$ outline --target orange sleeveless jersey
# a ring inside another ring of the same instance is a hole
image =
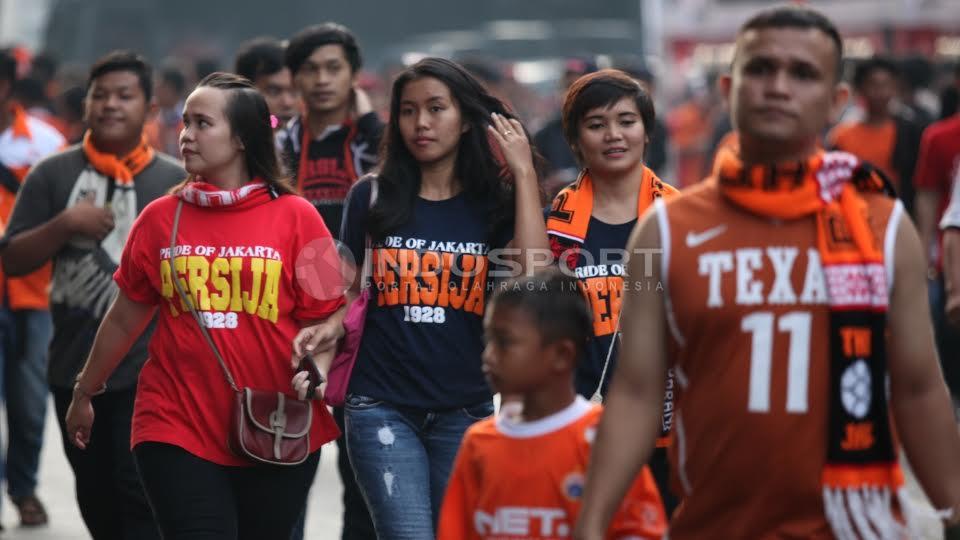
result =
[[[458,454],[448,486],[439,521],[437,540],[540,540],[569,538],[579,512],[587,465],[593,438],[602,409],[580,397],[567,409],[542,420],[525,424],[512,424],[499,417],[479,422],[468,430]],[[606,537],[610,539],[644,539],[661,538],[667,526],[661,500],[651,473],[645,466],[632,486],[615,517]]]
[[[713,179],[656,206],[662,245],[668,320],[668,354],[677,374],[677,408],[674,420],[674,442],[670,449],[672,488],[684,500],[670,523],[671,540],[714,538],[735,539],[832,538],[822,503],[821,472],[826,460],[828,420],[829,336],[829,308],[824,278],[816,245],[816,228],[813,216],[791,221],[779,221],[747,213],[725,200]],[[903,207],[884,196],[867,195],[871,225],[878,246],[884,250],[888,274],[892,274],[894,235]]]

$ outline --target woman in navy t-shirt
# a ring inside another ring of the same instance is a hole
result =
[[[372,255],[372,296],[358,358],[350,383],[344,412],[349,456],[380,538],[435,538],[435,524],[453,462],[464,432],[472,423],[493,413],[491,394],[481,371],[482,317],[499,263],[521,272],[527,249],[548,249],[540,205],[539,187],[528,138],[523,126],[461,66],[447,60],[428,58],[405,70],[393,84],[390,121],[385,134],[381,168],[376,178],[359,181],[348,196],[341,236],[359,262]],[[377,182],[376,201],[370,208],[372,183]],[[504,256],[501,248],[509,248],[522,255]],[[373,246],[368,254],[364,248],[368,234]]]

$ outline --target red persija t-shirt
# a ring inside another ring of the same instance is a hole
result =
[[[115,279],[121,291],[134,301],[159,306],[157,327],[149,346],[149,357],[140,374],[133,419],[131,447],[147,441],[176,445],[205,460],[228,466],[251,464],[228,450],[228,427],[235,399],[215,356],[195,320],[181,300],[171,279],[178,277],[200,312],[238,386],[290,394],[292,340],[305,323],[324,319],[344,304],[341,294],[322,300],[308,293],[297,279],[296,262],[301,254],[319,241],[331,245],[329,232],[313,205],[298,196],[286,195],[273,199],[265,188],[218,192],[209,184],[195,182],[195,190],[216,196],[188,198],[182,210],[173,265],[170,260],[170,235],[178,198],[167,195],[147,205],[132,227]],[[310,434],[311,452],[340,434],[323,402],[314,402],[313,425]],[[195,203],[233,199],[240,199],[231,205],[202,206]]]

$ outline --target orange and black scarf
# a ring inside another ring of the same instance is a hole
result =
[[[830,306],[830,383],[827,461],[822,476],[825,513],[837,538],[903,538],[904,530],[892,511],[891,494],[902,496],[903,477],[894,443],[885,387],[887,368],[885,331],[890,287],[887,278],[882,245],[878,246],[868,222],[868,208],[862,193],[892,193],[888,183],[869,166],[846,152],[817,153],[803,162],[745,167],[736,152],[723,152],[714,163],[713,179],[726,199],[751,213],[787,220],[816,216],[817,246],[822,263]]]
[[[583,169],[576,181],[559,192],[553,201],[546,225],[547,231],[554,257],[558,258],[566,252],[567,258],[566,263],[572,269],[576,266],[578,252],[585,240],[593,210],[594,200],[593,181],[587,169]],[[638,219],[659,198],[677,193],[676,189],[660,180],[649,168],[644,167],[637,201]]]
[[[546,225],[549,240],[554,259],[565,264],[572,270],[576,268],[578,262],[580,249],[585,241],[593,211],[594,200],[593,181],[585,168],[574,183],[560,191],[553,201]],[[656,199],[677,194],[677,189],[659,179],[651,169],[644,167],[637,202],[637,215],[639,220]],[[672,370],[668,374],[664,403],[664,418],[660,435],[657,441],[657,447],[668,447],[670,434],[670,423],[666,421],[673,409]],[[615,313],[618,320],[617,327],[619,332],[619,313]]]

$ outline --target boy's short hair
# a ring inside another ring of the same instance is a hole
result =
[[[329,22],[308,27],[300,31],[293,36],[287,46],[285,54],[285,62],[291,73],[295,75],[310,56],[316,49],[326,45],[340,45],[353,73],[357,73],[362,65],[361,55],[355,38],[351,31],[344,26],[336,23]]]
[[[146,101],[150,101],[152,96],[153,88],[152,69],[144,57],[132,51],[124,50],[111,52],[100,58],[90,68],[86,89],[88,91],[96,79],[108,73],[120,71],[128,71],[134,73],[138,78],[139,85],[143,91]]]
[[[788,4],[764,9],[755,14],[743,24],[737,32],[737,37],[751,30],[758,30],[772,28],[816,29],[827,35],[835,45],[836,75],[839,79],[843,49],[843,43],[839,32],[831,20],[817,10],[804,6]]]
[[[262,76],[270,76],[285,68],[284,47],[278,40],[267,37],[261,37],[248,41],[241,45],[235,60],[234,72],[254,82]]]
[[[575,277],[565,275],[558,270],[552,268],[536,272],[533,276],[525,276],[502,283],[492,301],[497,307],[510,307],[523,309],[530,314],[541,335],[543,341],[548,344],[564,339],[570,339],[576,344],[579,358],[585,355],[587,344],[593,335],[593,323],[591,311]]]
[[[855,89],[862,90],[871,74],[877,71],[884,71],[891,75],[894,79],[899,77],[899,68],[895,62],[889,58],[880,56],[876,56],[863,61],[856,66],[853,77],[853,85]]]

